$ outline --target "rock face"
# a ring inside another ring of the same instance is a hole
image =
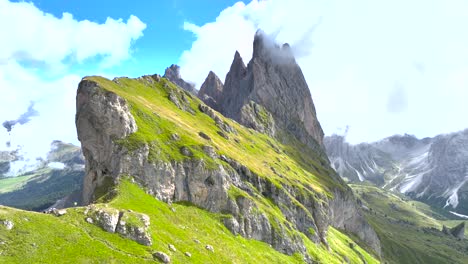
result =
[[[196,94],[195,86],[192,84],[187,82],[181,78],[180,72],[180,68],[178,65],[172,64],[170,67],[166,68],[165,73],[163,77],[166,78],[183,89],[189,92]]]
[[[113,176],[118,172],[120,165],[120,158],[123,154],[116,154],[123,150],[113,142],[114,140],[123,138],[136,131],[137,126],[133,117],[130,113],[125,100],[112,93],[103,91],[93,82],[84,80],[80,84],[77,92],[76,105],[77,112],[76,117],[76,125],[78,129],[78,139],[81,141],[83,154],[86,158],[86,174],[83,185],[83,203],[88,204],[93,200],[93,196],[97,188],[113,180]]]
[[[468,215],[468,156],[468,129],[460,132],[437,136],[433,138],[418,139],[410,135],[397,135],[376,142],[351,145],[345,142],[344,138],[337,135],[325,138],[325,145],[332,165],[342,177],[354,182],[358,181],[369,180],[384,188],[404,193],[412,197],[451,211],[455,211],[460,214]]]
[[[236,52],[230,69],[227,75],[217,109],[224,115],[235,120],[244,125],[280,138],[283,131],[291,134],[304,143],[318,152],[323,150],[323,132],[318,120],[310,91],[300,68],[296,62],[288,44],[279,47],[267,38],[263,32],[259,31],[255,34],[253,57],[246,67],[239,53]],[[212,98],[216,94],[208,94]]]
[[[221,80],[219,78],[214,72],[210,71],[207,77],[201,87],[198,93],[198,97],[209,106],[215,110],[220,112],[219,103],[221,101],[223,89],[223,84]]]

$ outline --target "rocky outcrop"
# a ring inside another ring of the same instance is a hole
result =
[[[196,92],[194,84],[189,83],[182,79],[180,72],[180,68],[178,65],[172,64],[170,67],[166,68],[165,73],[163,77],[167,79],[183,89],[189,92],[196,94]]]
[[[463,222],[461,223],[450,230],[450,233],[455,237],[459,239],[464,239],[465,229],[465,222]]]
[[[219,109],[224,115],[252,128],[264,128],[255,124],[262,124],[263,120],[252,121],[252,117],[257,117],[249,113],[253,112],[245,109],[253,102],[264,107],[266,112],[273,116],[275,129],[268,131],[285,131],[318,152],[323,152],[323,132],[318,120],[310,91],[300,68],[296,62],[290,48],[287,44],[280,47],[273,43],[263,32],[259,31],[255,34],[253,56],[247,67],[245,65],[239,53],[236,52],[229,72],[226,77]]]
[[[120,159],[123,153],[121,147],[115,144],[114,140],[120,139],[125,137],[137,130],[137,126],[124,99],[113,93],[105,91],[94,82],[85,80],[80,83],[77,93],[76,104],[76,123],[78,134],[78,138],[81,142],[83,154],[86,158],[86,174],[83,185],[83,196],[82,203],[88,204],[95,199],[96,190],[100,187],[107,188],[105,185],[112,181],[119,172],[120,164]]]
[[[201,87],[198,93],[198,97],[205,103],[212,108],[217,111],[220,111],[219,104],[220,100],[221,101],[223,89],[223,84],[221,80],[219,78],[214,72],[210,71],[204,82]]]
[[[124,237],[134,241],[140,244],[148,246],[152,245],[152,239],[150,233],[149,234],[150,219],[147,215],[129,210],[124,211],[120,211],[114,208],[104,207],[100,207],[95,205],[91,205],[86,208],[85,212],[86,220],[88,223],[97,225],[106,231],[112,233],[117,233]]]

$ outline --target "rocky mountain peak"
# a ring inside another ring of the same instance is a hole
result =
[[[203,101],[209,106],[214,109],[219,111],[219,107],[218,104],[220,100],[222,97],[223,88],[223,84],[221,80],[219,78],[214,72],[210,71],[203,84],[202,85],[198,94],[198,97]]]
[[[293,64],[295,63],[295,59],[289,44],[285,43],[280,46],[272,39],[262,31],[258,30],[255,35],[254,39],[253,50],[253,54],[252,59],[260,59],[270,62],[268,63],[281,64],[289,64],[287,63]]]
[[[187,91],[191,92],[192,93],[196,93],[195,86],[194,84],[187,82],[183,79],[182,78],[180,72],[180,66],[176,65],[177,64],[172,64],[170,67],[166,68],[165,73],[163,77],[168,79],[170,81]]]
[[[258,31],[255,36],[253,46],[253,57],[246,68],[239,53],[235,53],[233,62],[226,78],[222,95],[219,105],[219,109],[224,115],[237,121],[244,125],[272,135],[278,134],[282,131],[289,133],[305,144],[317,151],[323,152],[323,131],[317,119],[315,108],[308,85],[299,66],[295,61],[289,44],[279,45],[262,32]],[[272,118],[268,118],[271,114]]]

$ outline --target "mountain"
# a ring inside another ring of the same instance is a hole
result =
[[[210,71],[204,82],[201,87],[198,93],[198,97],[206,104],[213,109],[219,112],[220,111],[219,104],[222,100],[223,84],[220,79],[214,72]]]
[[[155,198],[170,203],[189,203],[214,213],[224,215],[222,222],[232,234],[268,243],[279,252],[289,255],[299,254],[308,263],[317,258],[310,247],[330,247],[334,243],[328,235],[328,230],[333,227],[354,235],[378,255],[380,251],[380,245],[377,235],[364,218],[352,192],[331,168],[320,152],[314,150],[320,146],[306,128],[308,124],[320,126],[318,122],[291,127],[284,126],[289,121],[270,105],[266,108],[258,103],[273,103],[264,96],[252,95],[253,103],[259,109],[270,109],[274,113],[270,115],[288,137],[289,142],[281,142],[265,133],[248,129],[217,113],[189,93],[179,89],[165,79],[152,76],[144,76],[136,79],[120,78],[111,81],[101,77],[86,77],[81,81],[77,94],[77,109],[76,122],[78,135],[86,161],[86,173],[83,190],[83,202],[87,204],[112,198],[111,186],[118,186],[122,178],[129,176]],[[254,56],[252,65],[257,64],[268,69],[270,78],[281,80],[299,74],[297,64],[280,64],[268,67],[274,58],[264,53],[263,40],[257,35],[254,48],[260,54]],[[290,89],[290,93],[303,92],[308,86],[287,86],[288,81],[280,81],[281,86],[270,88],[277,93],[279,88]],[[309,111],[301,113],[313,116],[303,117],[304,122],[314,120],[315,116],[310,104]],[[300,98],[306,106],[312,99]],[[261,78],[254,69],[252,79]],[[298,83],[302,85],[303,77],[300,73]],[[284,103],[293,103],[292,99],[285,99]],[[295,101],[299,100],[298,96],[290,95]],[[315,142],[312,148],[305,144]],[[297,106],[283,107],[293,109]]]
[[[79,84],[76,100],[76,126],[85,161],[86,174],[83,181],[82,196],[83,206],[64,209],[54,209],[45,214],[35,214],[0,206],[0,239],[7,243],[0,243],[0,249],[7,262],[18,262],[26,257],[30,262],[54,263],[58,261],[75,263],[98,262],[139,263],[158,261],[168,263],[378,263],[381,250],[378,236],[366,220],[352,191],[331,168],[322,148],[306,124],[316,125],[315,130],[322,131],[318,122],[307,123],[316,116],[302,117],[305,122],[293,127],[286,126],[287,120],[271,105],[259,103],[269,102],[265,96],[239,95],[251,99],[243,108],[251,108],[252,114],[265,113],[275,124],[275,135],[246,127],[213,110],[192,94],[157,74],[133,79],[123,77],[112,80],[96,76],[85,77]],[[280,65],[268,66],[276,57],[272,54],[254,57],[254,63],[267,67],[271,78],[283,80],[296,73],[297,65],[284,66]],[[292,94],[303,91],[285,81],[279,83]],[[254,46],[258,52],[265,48],[258,36]],[[298,96],[290,95],[283,103],[299,100]],[[257,70],[253,70],[252,78],[256,80],[261,78]],[[301,104],[313,103],[311,99],[302,99]],[[283,106],[283,109],[294,109],[295,106]],[[301,114],[313,115],[312,110]],[[270,89],[276,93],[279,86]]]
[[[185,90],[194,94],[196,94],[195,85],[191,83],[189,83],[182,79],[180,72],[180,68],[178,65],[172,64],[170,67],[166,68],[165,73],[163,77],[166,78],[181,88]]]
[[[281,142],[286,142],[288,137],[292,136],[315,151],[322,153],[323,147],[323,132],[317,117],[310,91],[300,68],[296,62],[288,43],[280,46],[275,43],[260,30],[255,35],[253,47],[253,56],[246,67],[239,53],[235,53],[233,62],[227,75],[222,92],[221,99],[217,101],[219,111],[226,117],[234,119],[245,126],[278,138]],[[214,99],[217,94],[207,94]]]
[[[468,215],[468,130],[429,138],[419,139],[410,135],[396,135],[376,142],[353,145],[347,143],[343,137],[335,135],[324,139],[327,152],[333,166],[341,176],[351,182],[369,181],[383,188],[403,193],[415,199],[426,202],[434,206],[459,215]]]
[[[72,206],[75,202],[80,203],[81,197],[76,194],[80,193],[84,176],[84,158],[79,147],[59,141],[53,141],[51,144],[51,149],[46,158],[39,167],[31,171],[12,177],[0,176],[0,204],[27,210],[41,211],[55,204],[60,201],[61,206]]]
[[[360,183],[350,185],[361,203],[367,219],[379,236],[382,246],[382,253],[383,263],[408,264],[414,264],[419,263],[423,264],[456,263],[468,263],[468,240],[463,239],[465,222],[457,220],[450,220],[426,204],[412,200],[404,195],[376,187]]]

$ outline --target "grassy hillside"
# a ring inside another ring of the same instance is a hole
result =
[[[27,210],[42,210],[52,205],[58,200],[75,191],[79,191],[81,188],[84,171],[68,169],[60,170],[52,169],[46,167],[33,172],[33,173],[18,177],[6,178],[0,179],[0,205],[4,205]]]
[[[445,235],[441,232],[442,224],[453,226],[461,221],[450,222],[443,221],[435,218],[441,215],[436,212],[432,211],[430,207],[421,203],[409,200],[396,195],[373,186],[351,185],[356,195],[362,200],[363,204],[369,208],[366,212],[366,217],[378,234],[382,244],[384,263],[430,264],[449,263],[468,263],[468,244],[467,240],[460,241],[451,236]]]
[[[23,211],[6,207],[0,207],[0,221],[9,220],[13,222],[15,227],[8,231],[4,225],[0,225],[0,263],[67,263],[155,263],[151,254],[155,251],[162,251],[171,256],[173,263],[303,263],[301,255],[287,256],[276,251],[267,244],[234,235],[224,227],[221,221],[224,216],[220,214],[213,214],[193,206],[181,204],[168,205],[155,199],[147,194],[139,187],[128,180],[122,180],[117,189],[117,196],[105,206],[120,209],[129,209],[147,214],[151,220],[150,230],[153,241],[153,246],[144,246],[115,234],[108,233],[96,225],[85,222],[84,207],[69,208],[64,216],[59,217],[38,213]],[[308,251],[321,263],[342,263],[345,257],[352,263],[362,263],[361,257],[368,263],[379,263],[358,246],[354,244],[350,247],[351,239],[337,230],[329,229],[330,252],[323,246],[307,243]],[[205,245],[213,245],[214,253],[205,249]],[[177,251],[173,252],[168,249],[169,244],[175,245]],[[191,257],[186,257],[185,252],[191,253]]]

